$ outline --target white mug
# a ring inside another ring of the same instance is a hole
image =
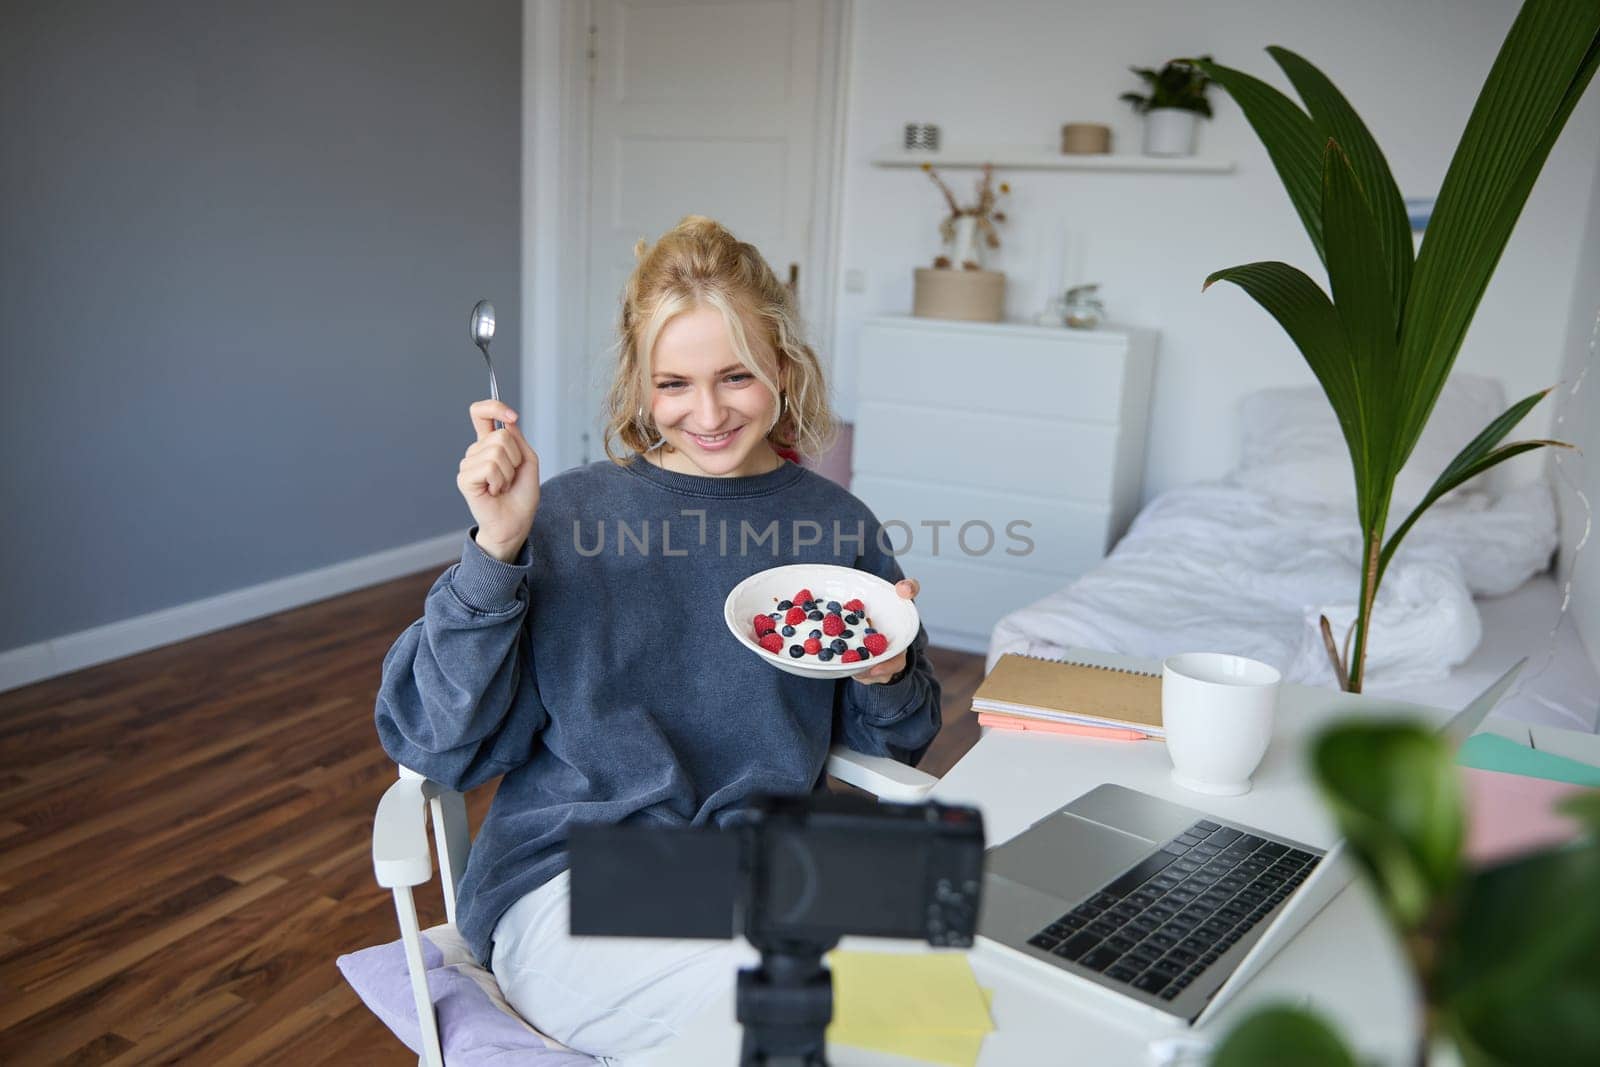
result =
[[[1238,795],[1250,790],[1250,778],[1269,746],[1281,677],[1280,671],[1266,664],[1241,656],[1218,653],[1187,653],[1168,657],[1162,664],[1162,716],[1168,752],[1173,764],[1172,781],[1187,789],[1213,795]]]

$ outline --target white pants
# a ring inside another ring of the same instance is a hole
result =
[[[669,1042],[713,997],[722,996],[731,1004],[737,969],[759,959],[743,941],[572,936],[569,932],[569,874],[565,871],[520,899],[501,917],[494,931],[491,968],[507,1000],[533,1027],[575,1049],[602,1058],[618,1057]]]

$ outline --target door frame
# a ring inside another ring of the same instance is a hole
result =
[[[589,0],[523,0],[522,10],[521,367],[519,405],[546,478],[579,463],[586,421],[567,398],[582,395],[581,361],[586,341],[587,234],[590,211],[589,166],[593,20]],[[813,278],[800,278],[812,347],[829,348],[834,331],[842,205],[845,124],[850,82],[850,35],[854,0],[822,0],[811,233],[807,245]],[[590,461],[604,457],[598,441],[590,446]],[[831,353],[822,359],[831,371]]]

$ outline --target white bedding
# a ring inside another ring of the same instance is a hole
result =
[[[1350,510],[1291,501],[1231,484],[1202,484],[1168,492],[1148,505],[1110,556],[1076,583],[1002,619],[991,634],[988,667],[1004,652],[1056,656],[1070,645],[1156,658],[1182,651],[1221,650],[1250,656],[1278,667],[1289,681],[1328,686],[1336,684],[1317,622],[1326,613],[1341,641],[1355,613],[1360,561],[1359,533]],[[1366,691],[1421,699],[1475,653],[1484,629],[1476,597],[1503,597],[1546,569],[1556,544],[1556,519],[1549,487],[1542,483],[1499,494],[1465,493],[1432,509],[1403,542],[1380,587],[1366,668]],[[1594,708],[1543,720],[1572,728],[1594,729]],[[1537,632],[1547,638],[1556,613]]]
[[[1494,713],[1530,723],[1595,733],[1600,715],[1600,675],[1578,636],[1570,611],[1564,619],[1560,610],[1564,591],[1553,575],[1542,573],[1507,595],[1477,600],[1483,631],[1482,641],[1469,659],[1440,681],[1404,687],[1381,687],[1371,692],[1394,699],[1458,709],[1485,689],[1517,660],[1526,657],[1529,663]]]

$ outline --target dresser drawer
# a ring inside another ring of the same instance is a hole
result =
[[[1110,502],[1115,473],[1118,432],[1115,424],[1057,420],[927,408],[863,400],[858,405],[852,449],[852,467],[857,476],[876,475],[1002,491],[1011,490],[1096,504]]]
[[[949,485],[856,473],[850,490],[871,508],[881,523],[900,522],[910,528],[888,527],[885,537],[892,546],[934,551],[937,536],[937,557],[960,562],[1012,562],[1033,569],[1065,573],[1081,573],[1102,558],[1108,544],[1110,505],[1077,504],[1022,494],[1003,494]]]
[[[1118,420],[1125,375],[1127,345],[1119,335],[1073,335],[1060,331],[1010,331],[1005,334],[944,324],[934,327],[867,322],[863,327],[859,345],[858,398],[972,411],[1007,412],[1112,423]]]

